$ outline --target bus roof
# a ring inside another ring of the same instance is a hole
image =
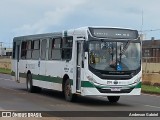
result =
[[[88,30],[88,28],[109,28],[118,29],[122,29],[135,30],[135,29],[130,28],[118,27],[104,26],[84,26],[86,27],[81,27],[74,30]]]
[[[24,40],[28,40],[39,39],[43,37],[44,38],[48,38],[52,37],[50,38],[57,37],[62,37],[63,36],[63,32],[55,32],[51,33],[46,33],[42,34],[28,35],[16,37],[14,37],[13,41],[21,40],[19,41]],[[75,34],[81,32],[83,33],[87,31],[88,30],[90,29],[88,28],[103,28],[101,29],[105,28],[118,29],[130,30],[134,30],[135,29],[128,28],[116,27],[102,26],[84,26],[86,27],[81,27],[74,29],[70,29],[66,31],[69,32],[73,32],[73,34]]]
[[[62,37],[62,32],[55,32],[53,33],[46,33],[42,34],[28,35],[24,36],[14,37],[13,41],[17,40],[15,41],[20,40],[25,40],[23,39],[27,40],[25,39],[30,40],[35,39],[39,39],[43,37],[44,38],[57,37]]]

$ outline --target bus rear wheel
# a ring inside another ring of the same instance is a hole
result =
[[[27,78],[26,83],[27,87],[27,91],[31,93],[38,92],[42,91],[41,90],[41,88],[34,86],[33,85],[32,76],[29,72],[29,74],[27,74]]]
[[[120,96],[108,96],[108,98],[109,102],[114,103],[118,102],[118,101],[120,98]]]
[[[76,95],[71,93],[73,92],[72,91],[70,81],[71,80],[67,79],[64,86],[64,92],[65,100],[68,101],[72,102],[76,100]]]

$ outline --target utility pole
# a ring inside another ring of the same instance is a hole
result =
[[[142,8],[141,17],[141,27],[139,33],[140,31],[140,39],[143,40],[145,39],[145,35],[147,34],[145,34],[143,29],[144,25],[144,13]]]
[[[141,34],[143,34],[143,27],[144,21],[144,17],[143,14],[144,16],[143,10],[142,8],[142,12],[141,23]]]

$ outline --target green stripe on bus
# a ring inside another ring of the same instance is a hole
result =
[[[141,88],[142,84],[142,82],[138,82],[140,83],[136,85],[135,88]]]
[[[63,78],[57,77],[46,76],[42,75],[38,75],[32,74],[32,79],[43,81],[49,82],[58,83],[62,84]],[[19,73],[19,76],[23,78],[26,78],[26,73]],[[73,85],[73,81],[74,80],[70,79],[71,83],[71,85]]]
[[[49,82],[58,83],[62,84],[63,78],[58,77],[54,77],[48,76],[38,75],[32,74],[32,78],[36,80],[44,81]],[[112,86],[99,86],[95,85],[88,81],[81,81],[81,87],[97,88],[108,88]],[[142,81],[141,83],[140,81],[137,85],[133,86],[126,86],[124,87],[133,88],[141,88]],[[20,73],[19,76],[23,78],[26,78],[26,73]],[[11,74],[13,76],[15,76],[15,72],[12,71]],[[73,81],[74,80],[70,79],[71,85],[73,85]]]
[[[41,75],[36,75],[32,74],[32,79],[44,81],[48,82],[61,83],[62,83],[63,79],[58,77],[45,76]]]
[[[96,87],[88,81],[81,81],[81,87],[92,87],[90,88]]]

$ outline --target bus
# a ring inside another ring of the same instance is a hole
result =
[[[11,74],[14,80],[15,80],[19,83],[26,83],[27,91],[30,92],[39,92],[42,88],[55,90],[60,91],[64,94],[64,98],[68,101],[75,101],[78,95],[82,96],[103,97],[107,97],[109,102],[117,102],[121,96],[130,95],[140,95],[141,91],[142,74],[141,57],[141,41],[137,30],[125,28],[97,26],[98,27],[83,27],[75,29],[66,30],[61,32],[48,33],[42,34],[31,35],[16,37],[13,40],[12,70]]]

